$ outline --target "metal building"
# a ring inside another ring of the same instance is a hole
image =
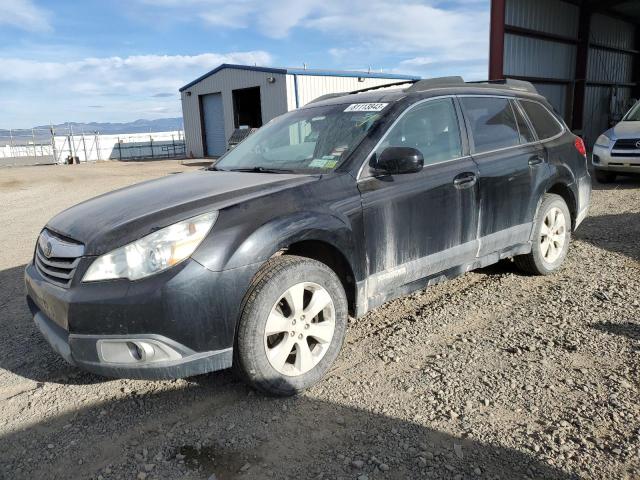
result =
[[[336,71],[289,68],[273,68],[224,64],[180,88],[187,155],[197,157],[208,156],[213,157],[221,155],[226,149],[228,140],[237,127],[259,127],[273,118],[303,105],[324,94],[349,91],[392,83],[419,77],[402,75],[366,72]]]
[[[574,132],[583,135],[588,145],[592,146],[599,134],[616,122],[640,95],[639,84],[640,78],[640,0],[491,0],[491,20],[489,74],[490,79],[511,78],[531,81],[565,119]]]

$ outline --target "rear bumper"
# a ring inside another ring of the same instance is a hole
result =
[[[640,174],[640,156],[623,156],[613,155],[610,149],[596,145],[593,149],[592,158],[592,166],[597,170],[608,171],[622,173],[635,173]]]

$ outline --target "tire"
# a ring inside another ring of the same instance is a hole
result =
[[[538,275],[548,275],[558,270],[563,263],[566,257],[571,238],[571,216],[566,203],[563,198],[555,194],[545,194],[534,221],[534,229],[532,237],[532,249],[529,254],[516,256],[514,260],[517,266],[526,273]],[[557,218],[556,223],[552,223],[553,218]],[[553,233],[549,236],[550,228]]]
[[[284,255],[269,260],[254,277],[243,302],[234,349],[234,369],[248,384],[261,391],[272,395],[287,396],[296,394],[319,382],[334,363],[342,347],[348,322],[348,308],[346,296],[341,282],[333,270],[323,263],[303,257]],[[327,303],[312,319],[313,312]],[[267,335],[267,326],[271,334]]]
[[[614,172],[607,171],[595,169],[594,172],[595,177],[598,182],[604,184],[610,183],[616,180],[617,174]]]

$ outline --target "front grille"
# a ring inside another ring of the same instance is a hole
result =
[[[639,150],[640,148],[635,144],[639,142],[640,142],[640,138],[637,138],[633,139],[618,139],[615,143],[613,148],[615,149],[630,150]]]
[[[63,287],[68,288],[70,285],[79,262],[84,251],[83,245],[68,239],[64,239],[57,236],[46,230],[44,230],[39,237],[34,258],[34,264],[42,276],[52,283]]]

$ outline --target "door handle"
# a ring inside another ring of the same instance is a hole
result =
[[[535,166],[543,163],[544,162],[544,158],[542,156],[538,155],[534,155],[529,158],[528,163],[531,166]]]
[[[461,189],[470,187],[474,185],[477,181],[477,177],[474,173],[470,172],[465,172],[456,176],[453,181],[453,185],[457,188]]]

